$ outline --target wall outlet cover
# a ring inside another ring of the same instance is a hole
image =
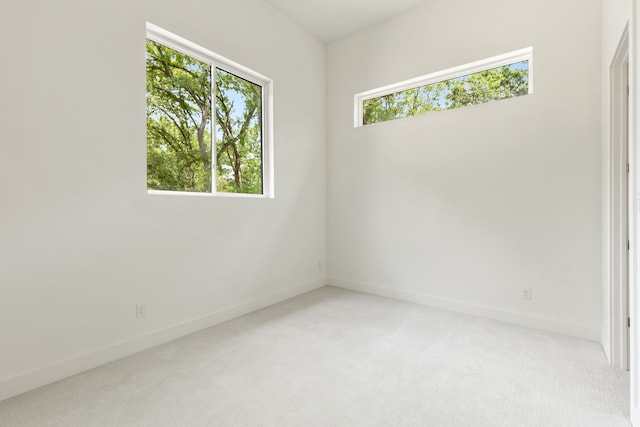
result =
[[[141,304],[137,304],[139,305],[136,305],[136,318],[138,318],[138,319],[146,317],[146,309],[145,305]]]

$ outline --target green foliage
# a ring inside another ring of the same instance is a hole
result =
[[[528,94],[528,65],[524,62],[496,68],[453,79],[379,97],[363,101],[363,124],[368,124],[445,110]]]
[[[198,192],[212,192],[212,154],[211,109],[212,71],[209,65],[153,41],[147,39],[147,185],[149,189]],[[216,124],[216,155],[217,191],[254,194],[262,194],[262,92],[261,87],[217,68],[215,72],[216,94],[215,110]]]
[[[440,100],[445,92],[446,88],[446,82],[441,82],[403,91],[364,101],[363,118],[363,124],[368,124],[380,122],[423,114],[444,109],[440,104]]]
[[[446,98],[449,103],[447,109],[455,108],[523,95],[528,94],[528,71],[525,69],[512,69],[508,66],[496,68],[476,73],[446,82],[448,87]]]
[[[262,124],[262,88],[258,85],[220,69],[216,69],[216,76],[217,91],[216,96],[216,115],[217,191],[222,192],[230,192],[250,194],[262,194],[262,136],[261,132]]]
[[[211,73],[210,66],[155,42],[147,39],[147,185],[148,189],[163,190],[205,192],[211,192],[211,103],[210,99],[211,87]]]

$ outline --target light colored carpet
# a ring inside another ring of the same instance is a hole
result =
[[[358,293],[327,287],[0,403],[0,426],[189,426],[443,426],[628,427],[628,374],[609,367],[598,343]]]

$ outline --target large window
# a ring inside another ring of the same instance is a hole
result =
[[[532,77],[532,47],[479,61],[355,95],[355,127],[439,111],[446,110],[524,95],[532,93],[533,86]]]
[[[147,187],[150,193],[169,192],[208,194],[273,196],[271,118],[271,81],[266,78],[231,61],[151,24],[147,24],[146,58],[147,96]]]

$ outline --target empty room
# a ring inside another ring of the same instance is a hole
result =
[[[640,46],[636,0],[59,0],[3,0],[0,4],[0,36],[4,43],[0,76],[0,177],[4,190],[0,211],[0,426],[227,426],[640,427],[639,360],[639,266],[638,57]]]

